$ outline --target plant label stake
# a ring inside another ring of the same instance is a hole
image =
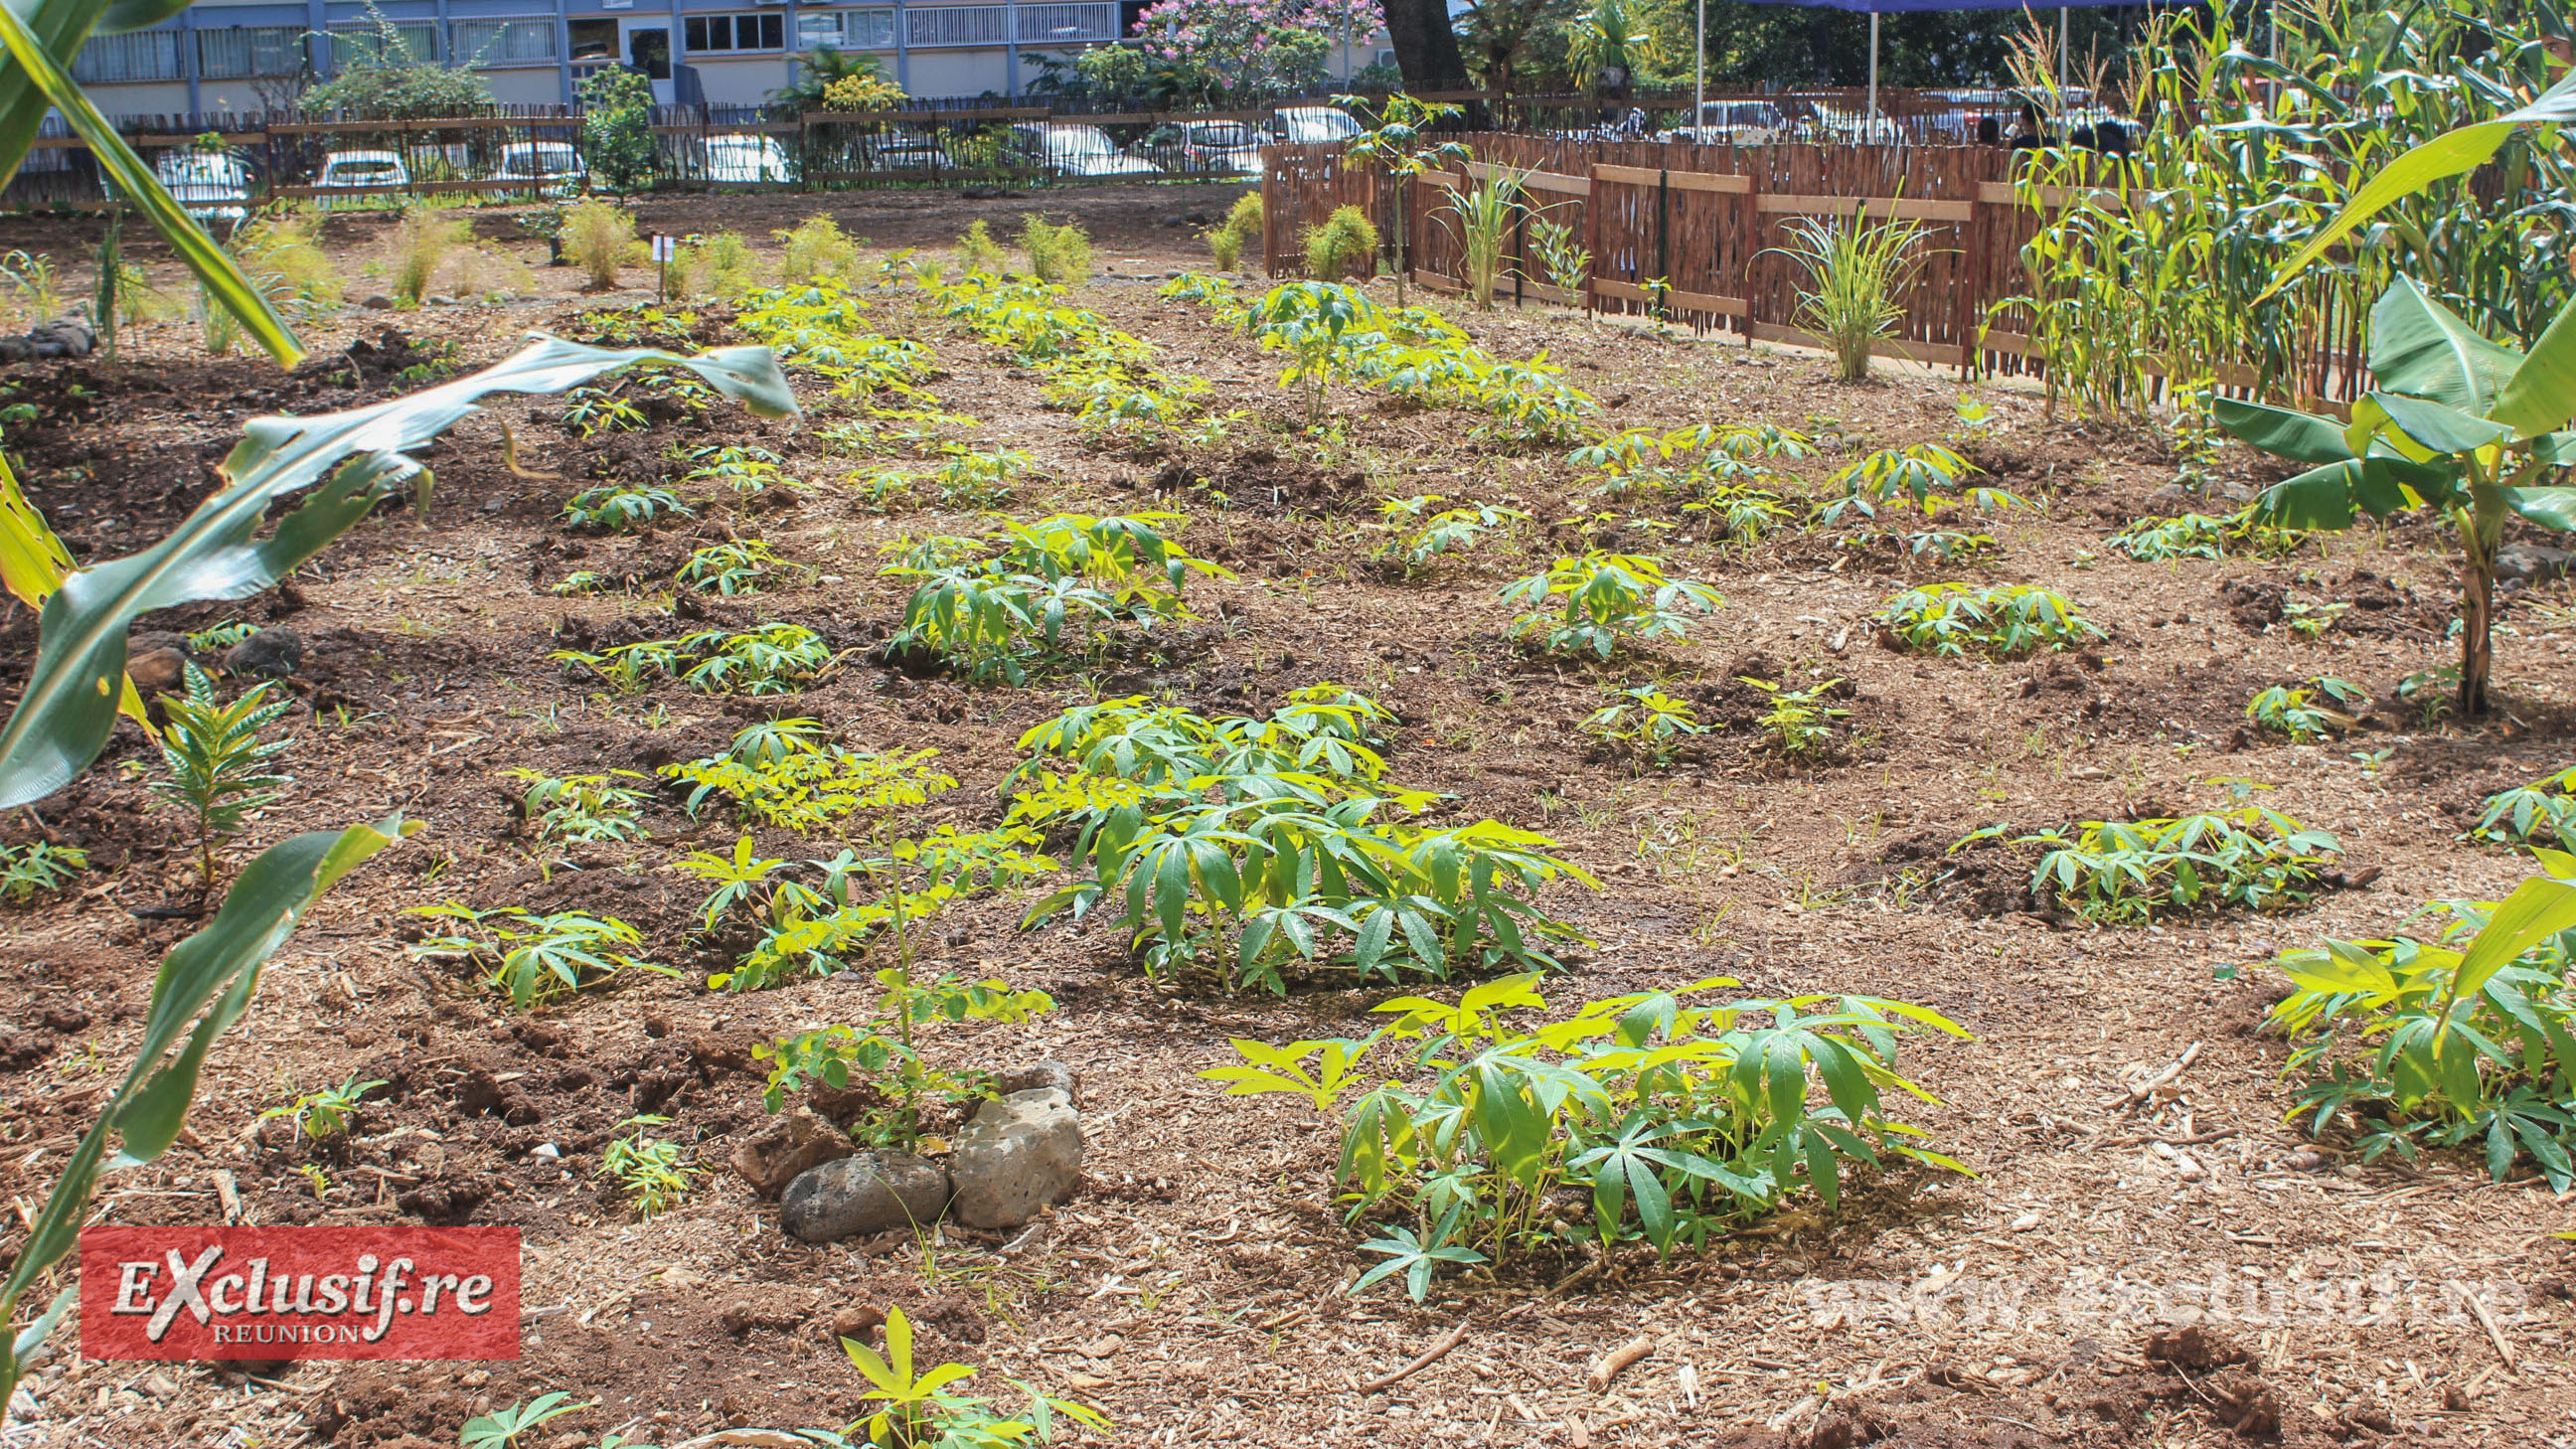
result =
[[[659,301],[665,305],[668,300],[669,266],[676,253],[676,239],[670,236],[657,234],[650,238],[650,259],[659,264]]]

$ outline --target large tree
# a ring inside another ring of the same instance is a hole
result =
[[[1405,88],[1413,92],[1462,89],[1469,83],[1465,64],[1452,23],[1448,0],[1385,0],[1386,28]]]

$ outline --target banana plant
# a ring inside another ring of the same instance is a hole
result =
[[[652,349],[605,350],[542,336],[498,365],[418,393],[338,414],[255,418],[221,468],[227,485],[204,501],[173,533],[145,551],[71,572],[43,604],[38,657],[28,684],[0,737],[0,808],[32,803],[66,783],[98,756],[113,725],[127,653],[127,629],[141,613],[196,600],[246,597],[264,589],[327,546],[405,482],[415,482],[426,497],[430,472],[401,450],[425,444],[477,410],[476,401],[493,392],[557,393],[617,369],[648,362],[684,367],[765,417],[792,414],[797,406],[768,348],[728,348],[686,358]],[[264,540],[256,536],[274,501],[318,483]]]
[[[2354,404],[2351,423],[2256,403],[2220,400],[2215,416],[2231,432],[2265,451],[2313,466],[2264,492],[2253,508],[2266,522],[2283,527],[2325,530],[2349,529],[2363,512],[2378,518],[2417,508],[2438,508],[2453,525],[2461,546],[2462,658],[2457,702],[2464,716],[2484,710],[2490,667],[2495,560],[2505,521],[2512,514],[2551,530],[2576,530],[2576,488],[2557,482],[2561,468],[2576,461],[2576,434],[2562,431],[2576,414],[2576,302],[2561,313],[2527,354],[2483,336],[2411,280],[2400,277],[2373,308],[2367,361],[2379,387]]]
[[[232,313],[281,366],[292,366],[304,356],[301,342],[264,293],[165,190],[152,170],[99,111],[57,57],[76,56],[92,32],[123,33],[146,29],[184,10],[189,0],[21,0],[0,7],[0,44],[13,64],[0,67],[0,185],[13,178],[30,150],[47,110],[57,110],[94,155],[111,186],[161,235],[204,288],[210,303]]]
[[[242,1016],[256,993],[260,969],[325,890],[387,846],[422,829],[396,815],[375,824],[297,835],[269,849],[244,869],[213,922],[178,945],[163,960],[151,993],[143,1037],[135,1061],[71,1156],[0,1290],[0,1333],[14,1325],[18,1305],[72,1249],[100,1174],[156,1161],[181,1133],[205,1058],[216,1039]],[[0,1346],[0,1425],[30,1358],[76,1300],[77,1284],[62,1288],[43,1311]],[[120,1149],[112,1159],[106,1155],[112,1133]]]

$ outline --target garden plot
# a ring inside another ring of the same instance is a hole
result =
[[[141,1369],[53,1357],[28,1381],[38,1442],[454,1442],[466,1421],[569,1392],[521,1443],[676,1442],[738,1426],[842,1428],[883,1408],[841,1340],[977,1370],[948,1388],[1011,1414],[1044,1393],[1059,1433],[1106,1443],[2079,1443],[2545,1439],[2570,1408],[2557,1122],[2542,1112],[2564,956],[2514,952],[2467,1026],[2496,1049],[2470,1094],[2353,1040],[2382,981],[2394,1022],[2451,988],[2469,939],[2566,836],[2576,604],[2562,579],[2507,590],[2489,716],[2443,712],[2455,581],[2435,529],[2289,536],[2239,514],[2284,469],[2243,449],[2183,461],[2159,434],[2051,419],[2034,393],[1909,374],[1846,386],[1817,357],[1368,289],[1207,278],[1137,237],[1151,280],[968,274],[938,247],[844,252],[814,284],[759,247],[740,300],[664,305],[537,268],[526,300],[333,319],[293,375],[142,335],[120,362],[11,368],[9,443],[28,493],[84,561],[134,552],[180,523],[247,417],[365,407],[500,361],[531,326],[599,347],[772,347],[803,416],[763,421],[686,371],[618,371],[554,397],[502,397],[430,449],[426,512],[387,505],[270,589],[144,615],[131,653],[208,743],[285,742],[214,806],[129,723],[69,785],[9,820],[6,1193],[33,1208],[137,1042],[153,965],[261,847],[399,811],[422,827],[325,895],[210,1059],[188,1134],[159,1162],[103,1181],[103,1221],[514,1224],[527,1242],[526,1354],[518,1363]],[[980,1100],[1005,1088],[1065,1097],[1082,1142],[1069,1197],[811,1244],[782,1232],[777,1169],[803,1151],[905,1153],[958,1181]],[[26,680],[37,630],[19,611],[8,688]]]

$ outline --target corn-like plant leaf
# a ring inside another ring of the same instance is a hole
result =
[[[287,938],[319,894],[382,849],[422,828],[395,816],[371,826],[298,835],[271,848],[244,868],[213,922],[172,949],[156,975],[136,1060],[66,1164],[0,1292],[0,1323],[9,1322],[21,1297],[72,1248],[100,1172],[150,1162],[165,1152],[182,1128],[205,1055],[215,1040],[243,1014],[256,991],[260,967]],[[0,1405],[5,1405],[40,1334],[21,1333],[0,1363]],[[41,1330],[60,1314],[59,1302],[34,1327]],[[106,1158],[111,1135],[118,1137],[120,1150],[112,1161]]]
[[[2560,932],[2576,927],[2576,882],[2544,875],[2525,880],[2495,911],[2464,954],[2438,1016],[2447,1021],[2451,1004],[2474,997],[2490,979],[2535,945]],[[2454,1100],[2474,1100],[2475,1093]]]
[[[0,585],[31,609],[39,611],[72,570],[72,557],[42,515],[25,497],[4,455],[0,455]],[[129,677],[121,682],[119,710],[149,734],[158,737],[142,699]]]
[[[141,553],[75,571],[45,603],[38,657],[28,685],[0,738],[0,807],[31,803],[67,782],[98,755],[112,726],[131,622],[142,612],[197,600],[247,597],[272,584],[357,522],[398,484],[425,470],[400,450],[425,444],[476,410],[477,399],[494,392],[557,393],[608,371],[646,361],[684,366],[765,416],[792,413],[795,401],[766,348],[732,348],[686,359],[652,349],[604,350],[542,336],[529,347],[491,368],[409,396],[337,414],[254,419],[222,468],[229,484],[201,504],[175,532]],[[320,479],[332,472],[264,541],[256,536],[273,502]]]
[[[247,332],[283,366],[291,366],[303,357],[303,346],[265,294],[165,190],[154,173],[98,109],[53,55],[78,51],[77,41],[67,51],[51,49],[12,7],[0,5],[0,41],[23,76],[59,112],[87,145],[108,179],[170,246],[203,286],[209,299],[241,320]],[[24,142],[12,150],[0,139],[0,175],[13,175],[24,154]],[[24,101],[0,90],[0,112],[13,116]],[[12,128],[0,127],[1,138]]]

